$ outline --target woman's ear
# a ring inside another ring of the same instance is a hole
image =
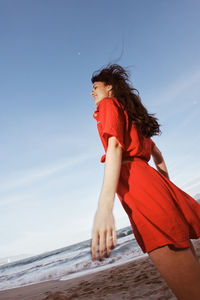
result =
[[[110,91],[111,91],[113,87],[111,86],[113,85],[107,85],[107,90]]]

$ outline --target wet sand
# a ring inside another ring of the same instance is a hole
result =
[[[89,300],[104,299],[109,300],[134,299],[141,300],[139,299],[148,300],[175,300],[176,298],[163,280],[151,261],[148,256],[146,256],[124,264],[122,265],[113,267],[105,270],[64,281],[55,280],[8,290],[0,292],[0,300],[56,300],[79,299]],[[200,239],[192,241],[199,258],[200,256]]]

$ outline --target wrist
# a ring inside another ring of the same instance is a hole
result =
[[[114,197],[100,197],[98,205],[98,209],[112,212],[114,203]]]

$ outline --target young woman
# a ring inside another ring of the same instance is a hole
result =
[[[170,181],[166,165],[161,152],[150,137],[160,134],[160,129],[157,120],[143,105],[135,89],[131,87],[127,73],[120,65],[109,65],[92,76],[93,89],[92,94],[96,107],[93,117],[97,120],[97,125],[100,137],[106,153],[101,157],[101,162],[105,162],[105,170],[102,188],[99,199],[98,208],[95,215],[92,233],[92,243],[91,247],[92,259],[96,260],[97,247],[99,247],[99,255],[101,261],[104,255],[109,256],[110,252],[116,245],[117,241],[114,218],[112,212],[115,194],[117,194],[128,216],[136,239],[143,252],[147,253],[163,277],[178,299],[185,300],[200,300],[200,265],[193,246],[190,240],[200,238],[200,205],[191,197]],[[152,154],[157,170],[147,164]]]

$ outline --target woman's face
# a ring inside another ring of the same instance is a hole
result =
[[[105,85],[104,82],[97,81],[99,82],[94,82],[93,87],[93,89],[91,95],[93,97],[95,105],[98,105],[102,99],[108,97],[112,97],[112,85]]]

